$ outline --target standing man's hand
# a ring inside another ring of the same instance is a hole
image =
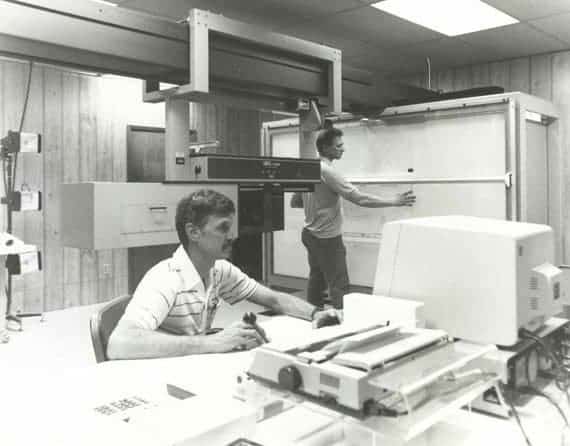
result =
[[[343,319],[343,315],[342,310],[331,309],[316,311],[313,316],[312,324],[313,328],[318,328],[333,325],[337,325],[341,323]]]
[[[414,195],[412,190],[410,190],[403,193],[397,194],[397,195],[394,201],[394,206],[411,206],[415,203],[416,199],[416,196]]]
[[[208,336],[214,343],[214,350],[220,353],[234,351],[239,351],[248,350],[256,347],[263,343],[263,340],[256,330],[250,325],[241,321],[232,324],[223,330],[213,335]]]

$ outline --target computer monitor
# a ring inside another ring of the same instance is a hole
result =
[[[518,342],[518,332],[521,327],[534,331],[541,327],[546,319],[560,311],[565,290],[561,288],[562,272],[554,265],[554,241],[552,229],[545,225],[463,216],[439,216],[392,221],[384,225],[373,291],[374,294],[420,301],[424,302],[423,315],[426,328],[444,328],[451,336],[474,342],[511,346]]]

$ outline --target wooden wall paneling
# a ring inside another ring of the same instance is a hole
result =
[[[431,78],[435,77],[436,81],[437,89],[438,90],[445,92],[453,91],[454,81],[454,77],[455,73],[453,69],[449,69],[444,71],[436,73]]]
[[[232,108],[227,108],[227,115],[226,145],[233,154],[248,155],[259,155],[259,131],[257,126],[259,122],[259,112],[250,110],[243,110]]]
[[[222,145],[222,149],[229,153],[233,153],[230,142],[227,137],[228,131],[227,127],[228,123],[227,115],[228,107],[218,104],[213,104],[211,105],[207,105],[208,112],[207,116],[208,116],[206,124],[208,128],[208,139],[219,139]]]
[[[523,58],[520,58],[509,61],[509,91],[518,91],[528,93],[530,92],[530,60],[527,56]]]
[[[490,85],[490,71],[489,64],[480,64],[472,66],[472,75],[473,87],[485,87]]]
[[[4,124],[4,132],[3,136],[10,130],[18,130],[23,106],[27,69],[27,65],[23,63],[10,61],[4,61],[4,81],[2,86],[5,103]],[[12,301],[11,312],[25,311],[24,306],[25,301],[24,297],[25,283],[24,276],[13,276],[12,285]],[[13,213],[13,217],[12,221],[13,227],[12,233],[19,238],[24,238],[24,222],[22,213]],[[19,184],[18,177],[21,179],[22,168],[21,161],[23,157],[19,157],[18,162],[19,166],[17,170],[17,184]]]
[[[112,110],[115,107],[113,95],[106,94],[107,90],[112,89],[112,84],[116,80],[103,78],[97,80],[98,88],[97,114],[98,118],[97,123],[97,132],[96,155],[95,166],[96,164],[96,173],[95,177],[96,181],[113,181],[113,162],[114,158],[113,147],[113,136],[114,128]],[[97,260],[96,263],[98,271],[98,290],[96,298],[97,302],[105,302],[112,298],[114,294],[114,286],[113,273],[114,269],[113,260],[113,253],[111,249],[96,251]]]
[[[44,68],[44,83],[45,121],[44,130],[45,140],[43,155],[44,166],[43,185],[44,207],[43,211],[44,219],[44,250],[43,254],[44,264],[44,297],[47,310],[60,309],[64,307],[64,277],[63,248],[60,241],[61,225],[61,204],[60,195],[61,183],[63,179],[63,165],[62,161],[63,147],[63,76],[60,69]]]
[[[562,240],[562,262],[567,265],[570,260],[570,238],[568,235],[568,228],[570,228],[570,207],[567,203],[567,198],[570,197],[570,183],[569,179],[570,165],[569,155],[568,155],[570,136],[570,52],[561,52],[553,55],[552,64],[552,81],[553,101],[559,108],[561,116],[558,125],[558,130],[560,133],[560,149],[562,156],[561,171],[558,171],[563,182],[562,188],[561,205],[561,213],[563,227]]]
[[[425,88],[426,88],[426,79],[424,74],[422,73],[415,73],[417,74],[412,74],[407,76],[407,81],[403,82],[414,86]]]
[[[564,159],[564,154],[561,150],[560,137],[560,132],[561,122],[558,120],[550,126],[548,134],[548,148],[547,159],[549,175],[548,218],[548,222],[556,229],[563,229],[555,233],[556,241],[555,245],[557,262],[561,262],[563,253],[562,233],[564,227],[562,214],[563,200],[563,187],[562,164],[560,161]],[[530,57],[530,94],[543,98],[547,100],[552,100],[553,84],[553,54],[545,54]]]
[[[112,109],[109,113],[109,117],[112,122],[112,134],[113,166],[113,173],[112,180],[116,182],[127,182],[127,147],[126,136],[128,121],[128,117],[123,109],[122,99],[120,95],[113,95]],[[113,297],[119,296],[128,293],[128,249],[112,249],[112,264],[113,270],[112,274],[113,282]]]
[[[5,114],[4,71],[4,61],[0,58],[0,137],[4,137],[6,133],[4,118]],[[0,204],[0,231],[5,232],[6,219],[5,212],[5,206]],[[5,196],[5,192],[4,188],[3,181],[0,181],[0,196]],[[0,295],[3,300],[3,294],[0,291]],[[6,304],[0,304],[0,308],[4,308],[1,306]],[[2,328],[0,326],[0,331]],[[1,176],[1,170],[0,173]]]
[[[79,153],[80,149],[79,114],[80,88],[80,76],[65,71],[62,75],[63,89],[63,120],[62,124],[63,134],[62,159],[63,169],[63,183],[73,183],[79,181],[80,164]],[[64,292],[63,307],[77,306],[81,304],[80,295],[80,249],[63,247],[63,270]]]
[[[473,75],[472,68],[468,66],[469,67],[461,67],[456,69],[455,71],[454,86],[454,90],[459,90],[468,89],[473,87]]]
[[[503,87],[506,91],[510,91],[509,84],[509,67],[508,63],[504,61],[494,62],[489,64],[490,85],[495,86]]]
[[[549,100],[552,100],[552,65],[553,55],[551,54],[532,56],[530,59],[530,94]]]
[[[224,128],[223,126],[224,151],[233,155],[236,155],[240,153],[240,146],[242,143],[242,139],[240,129],[240,116],[238,110],[231,108],[226,108],[225,113]]]
[[[80,95],[79,112],[80,120],[79,124],[80,144],[80,181],[94,181],[96,176],[97,121],[97,100],[99,91],[98,86],[98,79],[83,75],[80,79]],[[97,256],[95,250],[84,249],[80,249],[80,296],[81,304],[91,304],[97,302],[97,282],[98,278],[97,261]]]

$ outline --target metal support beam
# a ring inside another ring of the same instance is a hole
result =
[[[189,125],[189,104],[187,100],[181,99],[170,98],[166,100],[165,107],[165,178],[169,181],[184,181],[188,179],[188,162],[187,155],[190,142]]]
[[[158,101],[177,93],[193,100],[216,102],[238,101],[239,106],[260,107],[266,109],[291,111],[298,97],[315,98],[330,111],[348,110],[354,113],[364,110],[380,110],[394,100],[427,95],[427,91],[419,88],[403,87],[376,77],[370,73],[341,66],[341,53],[336,49],[271,32],[218,15],[200,11],[190,16],[188,25],[122,8],[108,6],[84,0],[0,0],[0,54],[89,71],[122,75],[182,85],[180,89],[160,93],[146,87],[148,101]],[[194,53],[190,44],[194,38]],[[206,35],[209,45],[205,45]]]
[[[301,111],[299,113],[299,154],[300,158],[317,158],[317,153],[315,143],[317,131],[321,128],[322,122],[322,118],[318,109],[317,104],[311,100],[309,110]]]
[[[224,78],[218,73],[217,80],[214,74],[210,75],[211,50],[218,41],[225,50],[229,49],[230,54],[255,58],[255,72],[245,68],[245,75],[233,67],[228,77],[239,84],[226,83],[225,88],[235,94],[236,90],[242,92],[246,97],[252,94],[256,97],[266,95],[273,99],[281,94],[284,100],[297,96],[310,97],[318,96],[321,103],[331,112],[341,113],[342,103],[341,89],[342,85],[341,60],[341,51],[323,45],[276,33],[202,10],[191,9],[188,19],[190,34],[189,46],[190,78],[186,84],[164,92],[164,97],[181,97],[193,99],[195,95],[206,93],[217,94],[216,90],[210,87],[210,83]],[[305,84],[298,84],[298,91],[284,91],[295,85],[297,78],[291,84],[283,71],[279,76],[271,75],[271,68],[265,67],[269,63],[284,71],[291,67],[300,70],[311,70],[317,73],[320,82],[313,91],[307,91]],[[155,102],[157,95],[153,94],[151,98]],[[227,97],[227,92],[222,92],[223,97]],[[269,87],[270,93],[262,87]]]

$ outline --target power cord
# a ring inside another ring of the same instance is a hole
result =
[[[515,407],[510,398],[505,398],[505,400],[509,406],[519,427],[527,445],[528,446],[532,446],[532,444],[529,439],[524,429],[519,416],[518,412]],[[505,395],[504,388],[503,384],[499,384],[501,388],[501,392]]]
[[[16,176],[18,153],[10,154],[4,152],[4,148],[2,148],[2,179],[4,186],[4,191],[6,195],[6,232],[12,233],[12,205],[11,201],[16,182]],[[30,95],[33,65],[33,61],[30,61],[25,95],[23,106],[18,129],[18,133],[22,132]],[[19,318],[11,314],[12,296],[12,275],[8,273],[5,289],[7,302],[6,309],[7,319],[20,323]],[[9,162],[8,157],[12,158],[14,162]]]
[[[557,358],[552,349],[537,336],[525,328],[521,328],[519,331],[519,336],[524,339],[529,339],[534,341],[544,352],[551,360],[555,369],[554,374],[554,380],[558,389],[565,393],[566,398],[570,407],[570,395],[569,391],[570,383],[570,371],[563,365],[561,360]]]
[[[551,396],[539,389],[533,386],[524,386],[526,387],[521,387],[517,389],[519,392],[542,397],[549,401],[558,411],[565,422],[566,426],[570,426],[568,419],[560,406]]]

